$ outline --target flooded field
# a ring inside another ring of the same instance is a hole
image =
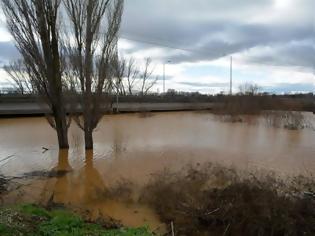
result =
[[[17,177],[15,181],[23,186],[6,195],[3,199],[7,203],[26,202],[33,202],[46,204],[51,202],[67,204],[88,210],[89,217],[93,219],[106,216],[119,220],[124,224],[130,226],[149,225],[152,229],[163,228],[158,217],[152,209],[133,200],[137,198],[138,189],[145,185],[154,174],[164,169],[177,171],[189,164],[196,164],[201,166],[208,162],[214,162],[229,166],[254,170],[258,169],[274,171],[282,175],[310,175],[315,173],[315,131],[310,128],[298,130],[292,130],[271,127],[266,124],[261,117],[247,117],[246,122],[238,123],[227,122],[207,112],[176,112],[172,113],[156,113],[144,115],[134,114],[128,114],[105,116],[94,134],[95,144],[94,152],[84,153],[83,134],[74,123],[70,129],[69,136],[71,149],[67,151],[58,151],[55,131],[48,124],[44,118],[28,118],[0,119],[0,173],[5,176]],[[310,124],[314,124],[314,114],[305,114]],[[125,186],[130,187],[135,190],[131,194]],[[119,200],[128,194],[129,200]],[[111,198],[114,194],[116,199]]]

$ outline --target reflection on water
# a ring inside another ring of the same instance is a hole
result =
[[[58,151],[56,135],[43,118],[4,119],[0,120],[0,161],[13,154],[13,157],[0,163],[0,173],[11,176],[18,176],[28,172],[39,171],[58,172],[55,178],[36,178],[21,181],[26,185],[17,191],[10,193],[6,198],[7,202],[23,201],[28,202],[55,203],[69,205],[90,210],[89,217],[94,219],[104,216],[109,216],[120,220],[124,223],[131,226],[138,226],[148,223],[155,228],[159,225],[159,221],[152,210],[133,201],[121,202],[116,198],[110,197],[109,191],[118,182],[124,179],[136,186],[141,186],[147,182],[153,174],[165,168],[178,170],[188,163],[203,163],[211,161],[234,165],[244,168],[264,168],[273,170],[283,173],[303,174],[308,173],[315,173],[315,132],[309,129],[299,130],[291,130],[279,129],[263,126],[254,117],[250,118],[250,124],[221,122],[208,113],[180,112],[182,113],[157,113],[150,117],[142,118],[135,114],[107,116],[103,119],[94,135],[95,145],[94,153],[84,151],[82,132],[76,126],[72,126],[69,133],[71,149]],[[42,153],[42,147],[50,148],[47,152]]]
[[[85,162],[83,166],[77,170],[73,170],[69,163],[68,150],[60,150],[58,157],[58,161],[55,167],[52,168],[51,172],[66,173],[51,178],[45,179],[28,180],[28,183],[24,185],[16,191],[12,191],[8,195],[4,197],[4,201],[10,203],[10,202],[19,203],[23,202],[40,203],[46,205],[57,204],[67,206],[84,213],[84,217],[90,220],[96,220],[102,218],[112,218],[121,222],[125,225],[132,227],[147,225],[152,229],[157,229],[164,230],[164,225],[160,222],[158,217],[154,211],[145,206],[132,201],[128,202],[120,201],[120,196],[109,196],[107,187],[99,171],[94,167],[93,151],[87,151],[85,157]]]
[[[49,199],[54,202],[67,203],[68,192],[69,188],[69,178],[67,174],[65,174],[58,177],[57,178],[55,182],[55,186],[52,188],[48,188],[44,190],[42,194],[49,193],[52,191],[52,193]],[[68,150],[60,150],[59,152],[57,165],[52,170],[52,171],[61,172],[65,172],[65,173],[72,170],[72,169],[69,163],[68,156]]]
[[[82,197],[83,202],[89,202],[102,198],[102,195],[106,190],[105,184],[100,174],[97,169],[93,166],[93,151],[89,150],[86,154],[85,164],[83,168],[78,172],[79,180],[78,192]]]

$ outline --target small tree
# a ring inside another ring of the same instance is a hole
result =
[[[257,84],[250,83],[246,82],[247,83],[242,84],[239,86],[239,90],[240,94],[245,95],[255,95],[259,92],[260,88]]]
[[[135,87],[137,79],[139,76],[139,69],[137,68],[135,59],[131,57],[127,62],[126,65],[125,75],[127,79],[127,86],[128,94],[131,95],[133,94],[133,91]]]
[[[112,86],[112,91],[117,95],[133,95],[137,90],[140,95],[147,95],[148,93],[157,82],[158,77],[153,77],[154,68],[152,66],[152,61],[150,57],[145,59],[143,68],[140,71],[136,60],[131,57],[127,59],[122,56],[121,58],[116,57],[116,58],[112,63],[111,67],[113,68],[113,81],[111,82]]]
[[[113,82],[112,80],[113,89],[117,96],[118,95],[126,95],[126,91],[124,81],[126,70],[127,63],[125,59],[124,58],[120,59],[117,56],[115,61],[114,59],[111,66],[113,67]]]
[[[147,94],[153,86],[157,83],[158,79],[158,77],[152,78],[152,75],[154,71],[154,68],[152,68],[152,62],[151,58],[146,58],[143,70],[140,73],[140,80],[141,86],[140,91],[141,95],[147,95]]]
[[[6,17],[8,29],[15,40],[16,46],[23,58],[27,75],[35,87],[38,94],[42,96],[51,109],[52,113],[54,119],[49,123],[56,129],[60,148],[69,148],[67,134],[69,124],[66,117],[65,103],[63,93],[62,71],[61,64],[61,55],[59,45],[60,41],[57,22],[60,4],[60,0],[2,0],[3,10]]]

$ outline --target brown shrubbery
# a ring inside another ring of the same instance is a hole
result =
[[[6,192],[7,190],[8,180],[5,176],[1,175],[0,176],[0,195]]]
[[[297,130],[307,128],[314,128],[311,123],[303,114],[304,113],[293,111],[269,111],[262,114],[267,125],[268,126],[278,128],[283,128],[293,130]]]
[[[216,108],[214,112],[218,114],[240,115],[243,114],[258,114],[263,111],[268,110],[293,111],[315,111],[314,100],[310,99],[303,98],[303,99],[288,97],[273,96],[261,95],[237,95],[235,96],[227,96],[222,98],[221,105]]]
[[[216,106],[213,112],[216,114],[220,121],[229,122],[243,122],[248,120],[247,118],[253,115],[262,115],[267,126],[278,128],[284,128],[294,130],[308,128],[313,128],[311,122],[308,121],[302,112],[305,111],[315,111],[315,103],[310,99],[303,98],[303,99],[296,98],[271,96],[261,95],[238,95],[234,96],[226,96],[220,106]]]
[[[235,170],[211,165],[205,168],[191,168],[180,173],[173,173],[166,171],[155,176],[152,181],[144,190],[141,201],[151,206],[155,209],[166,224],[174,223],[176,235],[200,236],[205,235],[284,235],[315,235],[315,202],[312,192],[315,188],[314,182],[302,177],[292,179],[291,183],[285,183],[272,175],[264,175],[257,177],[251,174],[241,177]]]

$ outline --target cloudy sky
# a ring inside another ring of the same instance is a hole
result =
[[[125,0],[125,7],[119,45],[122,54],[134,57],[140,61],[147,57],[151,57],[155,68],[155,74],[160,76],[160,81],[153,90],[162,91],[163,64],[166,63],[166,89],[173,89],[185,91],[197,91],[205,93],[217,93],[221,91],[228,92],[230,56],[233,56],[233,89],[236,93],[239,84],[246,82],[252,82],[258,84],[264,91],[276,93],[289,92],[315,92],[315,0],[183,0]],[[4,64],[19,57],[6,29],[4,18],[0,16],[0,63]],[[5,73],[0,70],[0,80],[4,81]]]

